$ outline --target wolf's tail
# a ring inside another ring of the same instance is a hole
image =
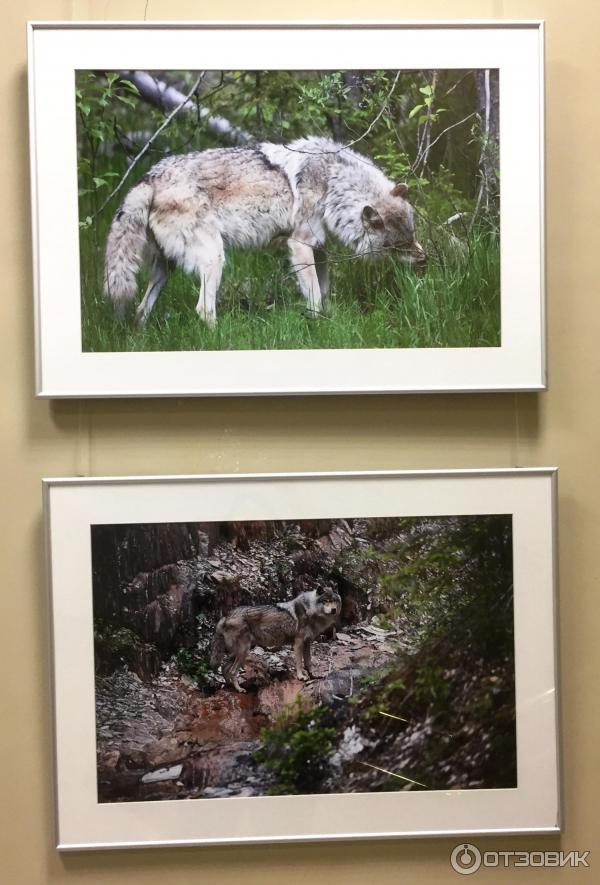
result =
[[[153,192],[151,184],[143,180],[130,190],[114,218],[106,241],[104,273],[104,296],[112,302],[117,314],[122,317],[126,305],[135,296],[137,289],[137,275],[144,260],[148,241],[148,221]]]
[[[223,628],[226,619],[223,616],[217,624],[211,646],[210,661],[210,666],[215,670],[217,669],[226,653],[226,648],[223,633]]]

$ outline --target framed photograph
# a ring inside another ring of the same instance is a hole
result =
[[[542,22],[405,22],[401,23],[34,23],[29,26],[30,123],[37,352],[37,394],[48,397],[165,396],[538,390],[546,387],[544,344],[543,43]]]
[[[59,849],[557,831],[559,827],[555,621],[555,470],[504,470],[62,479],[44,481],[49,580],[51,587],[57,827]]]

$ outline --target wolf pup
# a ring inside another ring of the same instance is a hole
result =
[[[414,268],[424,265],[425,253],[415,238],[413,210],[406,199],[407,185],[393,183],[370,159],[325,137],[307,137],[284,146],[264,142],[252,147],[214,149],[167,157],[151,168],[126,196],[113,221],[105,245],[104,292],[122,318],[126,304],[137,295],[137,275],[143,265],[149,268],[150,282],[136,313],[138,324],[144,324],[167,280],[169,266],[178,266],[200,278],[196,312],[210,327],[216,323],[216,303],[227,247],[256,249],[267,245],[274,237],[286,235],[293,270],[310,315],[319,315],[330,286],[324,249],[328,233],[360,256],[394,255]]]
[[[211,665],[215,670],[226,655],[222,671],[226,681],[238,692],[245,692],[238,682],[238,671],[243,667],[250,649],[255,646],[278,649],[287,644],[293,645],[297,679],[304,680],[311,677],[311,644],[314,638],[335,624],[341,610],[341,598],[335,589],[326,588],[304,592],[292,600],[272,605],[244,606],[235,608],[230,614],[222,618],[217,625],[211,651]]]

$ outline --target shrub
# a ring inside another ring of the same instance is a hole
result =
[[[325,708],[303,709],[301,699],[298,697],[298,701],[277,718],[272,726],[262,729],[260,736],[263,745],[253,755],[254,761],[263,765],[275,775],[275,783],[268,791],[270,795],[299,794],[308,794],[318,792],[329,772],[328,759],[334,748],[334,739],[337,733],[336,729],[327,724],[331,713]]]

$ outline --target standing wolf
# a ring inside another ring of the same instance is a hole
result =
[[[223,674],[227,682],[238,692],[245,692],[238,682],[238,671],[243,667],[250,649],[256,645],[268,648],[280,648],[287,644],[293,645],[297,679],[303,680],[311,676],[311,644],[314,638],[335,625],[341,611],[341,598],[335,589],[326,587],[316,590],[306,591],[290,601],[270,605],[244,606],[236,608],[228,615],[222,618],[217,625],[211,651],[211,666],[215,669],[224,657]]]
[[[406,184],[394,184],[370,159],[326,138],[308,137],[283,146],[264,142],[254,147],[213,149],[169,157],[154,165],[128,193],[113,220],[106,243],[104,289],[120,317],[137,292],[137,276],[143,264],[150,268],[150,282],[137,311],[137,323],[144,324],[167,279],[169,264],[178,266],[200,278],[197,313],[210,327],[216,323],[216,301],[227,247],[258,248],[267,245],[275,236],[286,235],[294,272],[309,312],[319,314],[330,287],[323,246],[329,233],[360,256],[393,254],[412,266],[424,265],[425,253],[415,238],[413,211],[406,199]]]

